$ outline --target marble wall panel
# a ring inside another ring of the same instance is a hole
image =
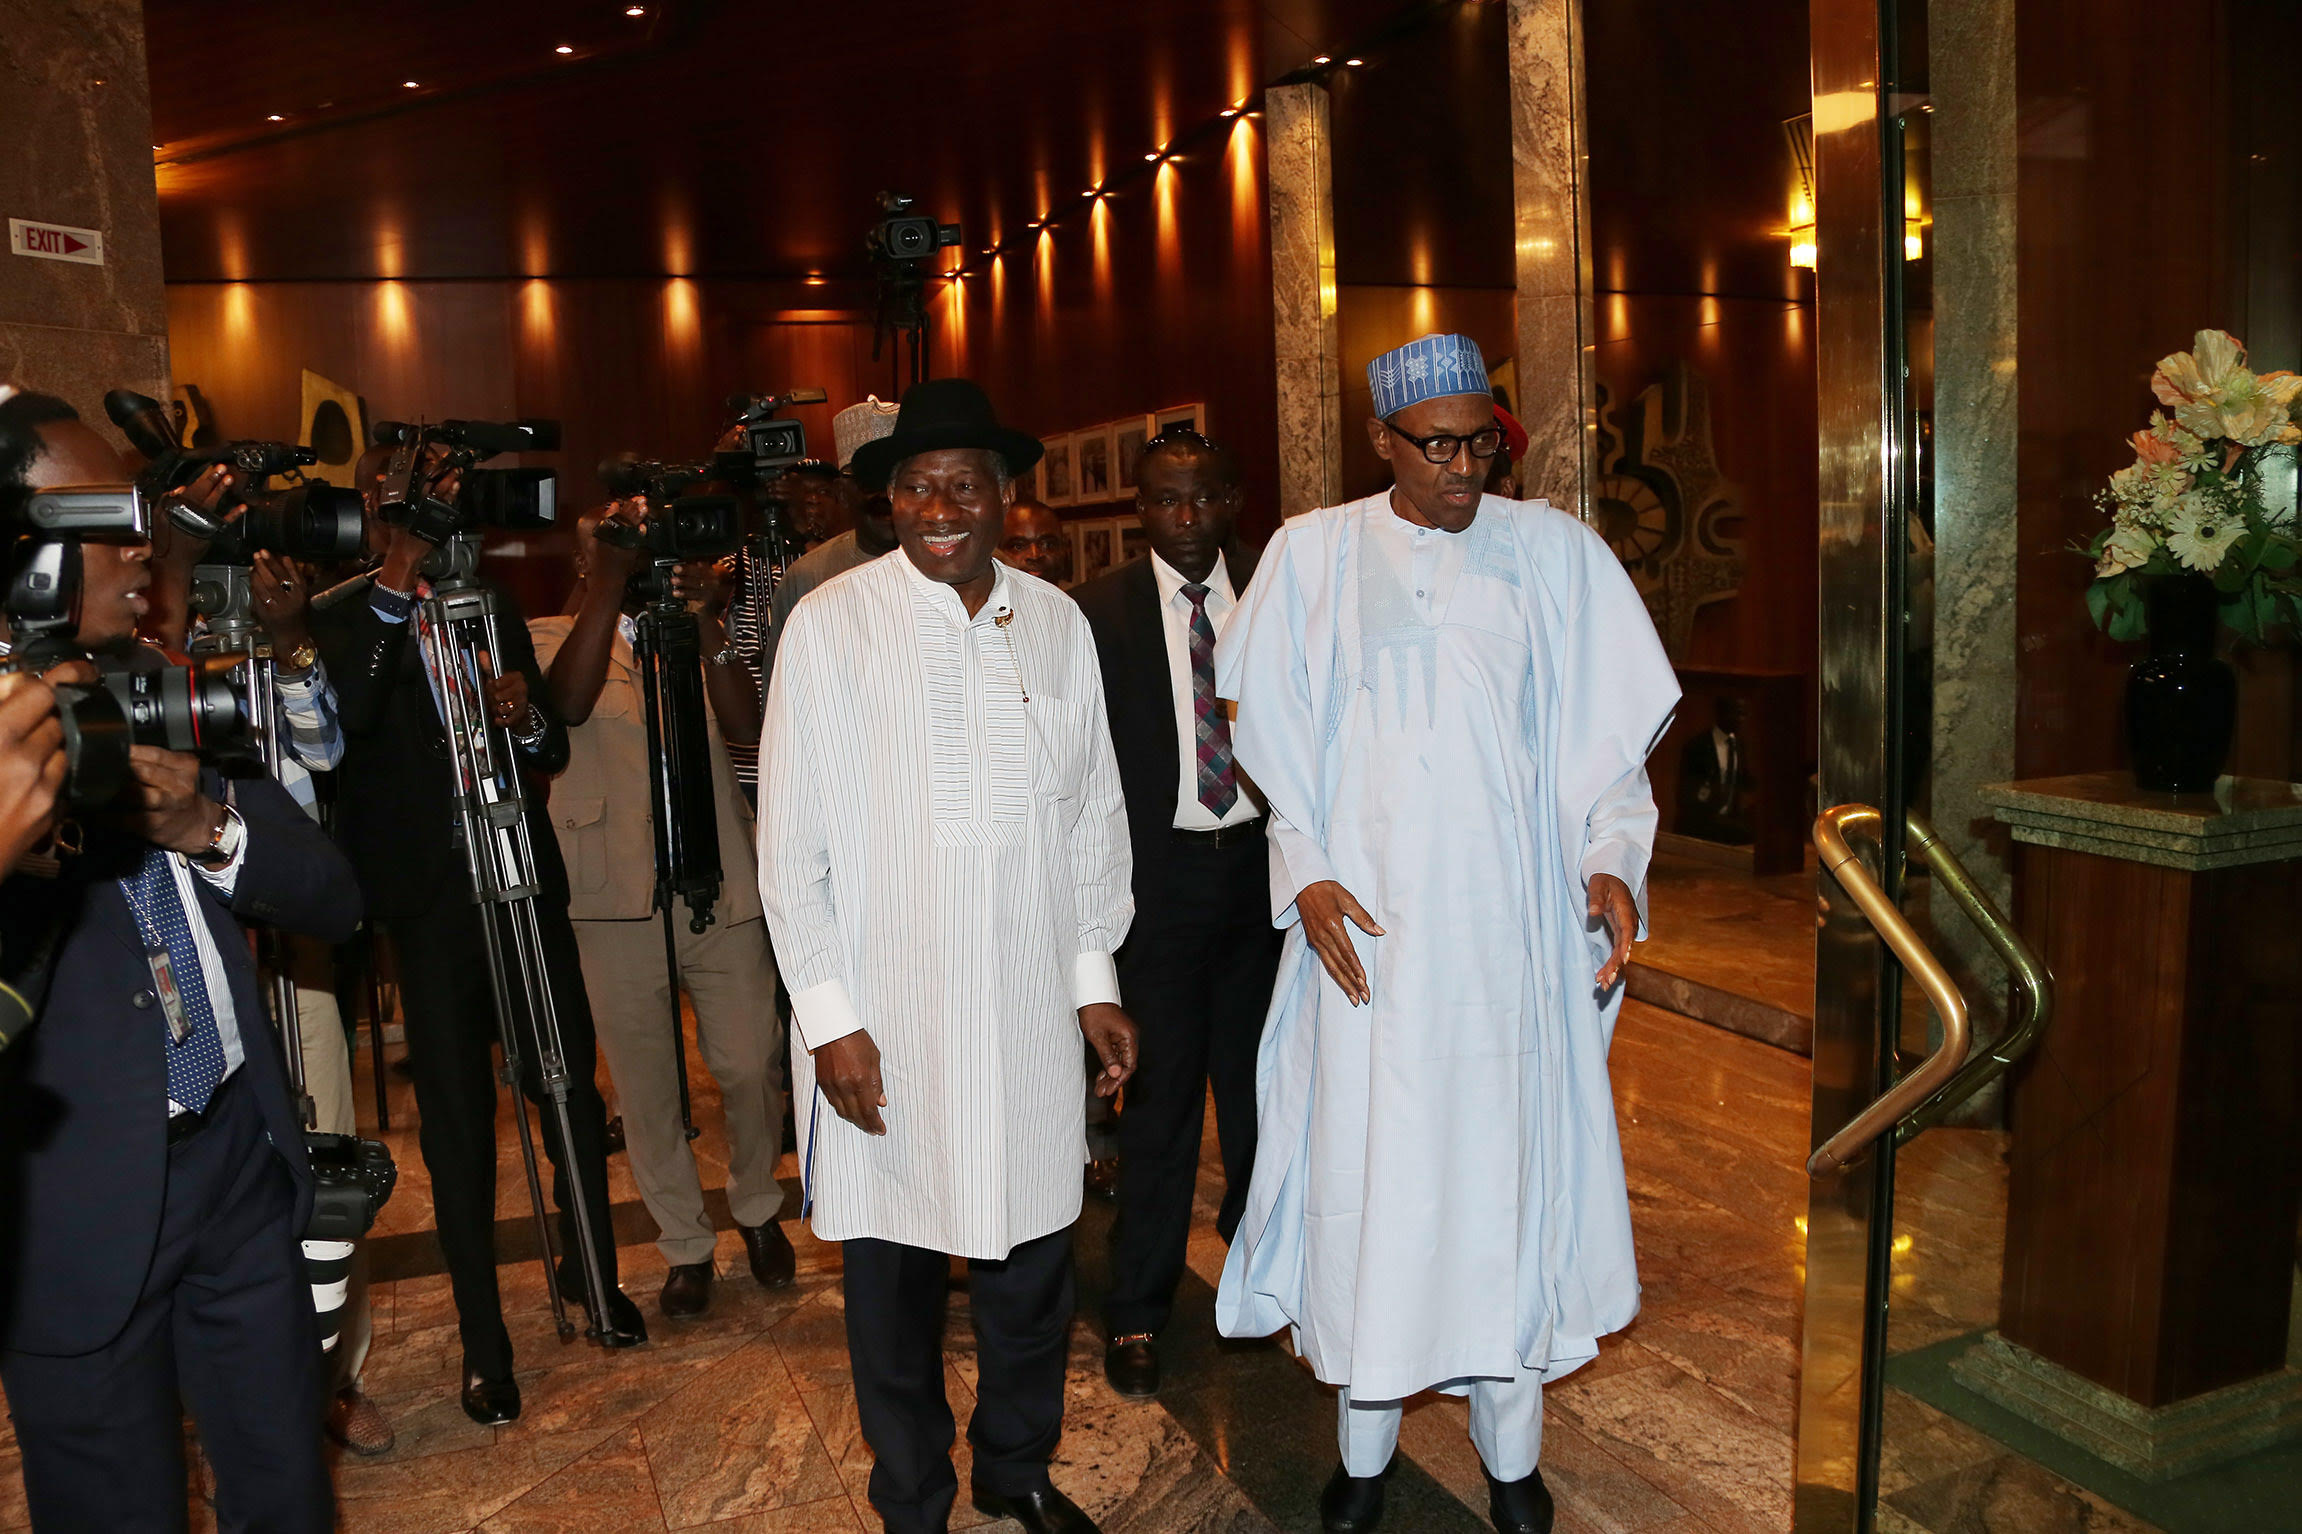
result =
[[[1283,519],[1341,500],[1341,412],[1329,92],[1316,82],[1271,87],[1265,94],[1279,453],[1279,510]]]
[[[100,401],[104,390],[124,385],[164,397],[168,391],[167,331],[141,4],[136,0],[0,0],[0,98],[7,102],[8,153],[0,157],[0,213],[100,230],[104,233],[105,264],[89,265],[0,253],[0,374],[7,381],[61,395],[107,433]]]
[[[1508,0],[1508,32],[1514,177],[1519,396],[1512,404],[1531,441],[1519,474],[1520,491],[1588,515],[1597,428],[1591,345],[1595,339],[1584,81],[1581,0]]]
[[[2005,909],[2012,910],[2011,853],[1977,790],[2015,775],[2017,495],[2014,0],[1936,0],[1929,13],[1929,48],[1934,91],[1935,549],[1934,553],[1932,819],[1946,846]],[[2002,966],[1977,932],[1938,889],[1932,914],[1941,952],[1975,1008],[1976,1027],[1989,1037],[2004,1025],[2006,988]]]

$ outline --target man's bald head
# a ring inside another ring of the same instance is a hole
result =
[[[1019,499],[1009,509],[999,553],[1001,558],[1013,567],[1060,585],[1070,582],[1073,567],[1071,545],[1054,510],[1037,500]]]

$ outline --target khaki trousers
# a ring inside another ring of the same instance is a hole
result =
[[[289,958],[296,982],[297,1010],[308,1092],[314,1104],[317,1131],[351,1136],[358,1134],[349,1048],[337,999],[328,983],[328,949],[312,939],[290,939]],[[365,1241],[355,1242],[338,1342],[327,1363],[330,1392],[357,1386],[373,1338],[368,1292],[368,1261]]]
[[[577,920],[573,922],[598,1040],[613,1077],[633,1178],[659,1230],[658,1248],[670,1265],[709,1262],[718,1237],[705,1208],[698,1168],[681,1126],[661,916],[637,920]],[[775,1171],[781,1154],[783,1031],[775,1013],[775,972],[764,921],[716,922],[700,934],[692,933],[683,907],[674,920],[681,982],[694,1004],[698,1048],[720,1089],[729,1147],[728,1204],[737,1223],[754,1228],[775,1218],[784,1197]]]

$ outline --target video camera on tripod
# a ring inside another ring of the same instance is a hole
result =
[[[639,525],[604,517],[595,529],[595,538],[619,548],[644,550],[644,559],[627,580],[627,599],[646,605],[675,603],[670,575],[680,564],[720,558],[735,552],[743,542],[740,496],[711,488],[730,481],[719,463],[668,464],[627,454],[600,462],[597,475],[612,497],[620,501],[643,500],[646,511]],[[781,425],[798,431],[798,422],[777,422]]]
[[[532,419],[503,423],[451,419],[434,424],[379,422],[373,433],[376,444],[393,448],[383,478],[377,513],[384,522],[404,526],[427,542],[442,546],[459,535],[481,527],[536,529],[554,525],[557,512],[556,475],[546,468],[481,469],[474,466],[500,454],[557,451],[562,440],[558,421]],[[452,473],[459,475],[453,498],[439,497],[435,488]]]
[[[151,532],[146,502],[134,485],[82,485],[35,490],[0,515],[0,534],[9,537],[4,605],[11,635],[7,668],[40,673],[69,660],[89,660],[99,673],[95,685],[66,684],[55,687],[67,761],[65,797],[78,810],[114,802],[130,782],[129,748],[137,743],[194,752],[211,761],[238,760],[250,747],[240,663],[224,658],[192,662],[140,644],[121,654],[90,654],[76,638],[81,616],[83,543],[142,543]]]

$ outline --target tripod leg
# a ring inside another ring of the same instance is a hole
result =
[[[698,1138],[700,1132],[693,1120],[684,1044],[684,1029],[681,1005],[681,972],[676,951],[675,915],[667,899],[662,907],[662,921],[669,996],[669,1018],[680,1114],[685,1138],[691,1142]]]
[[[558,1287],[552,1238],[528,1116],[526,1100],[520,1085],[521,1055],[506,979],[502,939],[494,909],[484,906],[479,909],[503,1054],[502,1079],[510,1085],[511,1104],[540,1247],[540,1259],[557,1332],[564,1343],[575,1335]],[[595,1325],[604,1318],[604,1305],[595,1318]]]
[[[383,1003],[381,937],[371,927],[368,944],[366,983],[375,1099],[379,1132],[388,1132],[391,1128],[387,1097],[385,1038],[385,1016]]]
[[[609,1329],[607,1280],[601,1241],[608,1234],[596,1228],[584,1167],[578,1153],[570,1104],[570,1079],[554,996],[549,984],[539,922],[532,898],[511,902],[508,916],[527,994],[537,1003],[530,1015],[536,1032],[538,1078],[546,1109],[553,1114],[572,1197],[572,1217],[580,1261],[589,1291],[595,1336],[604,1336]]]

